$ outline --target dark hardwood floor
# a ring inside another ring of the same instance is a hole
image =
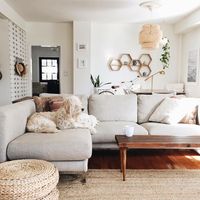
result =
[[[150,150],[144,149],[146,150],[129,150],[127,154],[127,169],[200,169],[200,155],[196,152],[192,150]],[[93,154],[89,161],[89,168],[92,169],[119,169],[120,167],[119,151],[115,150],[103,150],[99,151],[93,151]]]

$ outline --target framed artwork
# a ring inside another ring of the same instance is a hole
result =
[[[87,45],[84,43],[77,43],[76,46],[77,51],[86,51],[87,49]]]
[[[188,61],[187,76],[187,83],[196,84],[197,84],[198,80],[198,75],[199,55],[198,49],[193,49],[195,50],[190,50],[188,53]]]

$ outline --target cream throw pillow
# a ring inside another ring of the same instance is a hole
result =
[[[164,99],[162,103],[158,106],[150,117],[149,121],[164,123],[169,124],[176,124],[180,122],[186,115],[189,111],[190,111],[196,106],[195,102],[191,101],[190,101],[186,98],[176,99],[178,98],[170,98],[168,97]]]

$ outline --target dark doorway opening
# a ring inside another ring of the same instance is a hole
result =
[[[60,92],[60,64],[59,66],[60,60],[60,47],[50,47],[36,46],[32,46],[32,91],[33,95],[37,95],[38,96],[42,93],[54,93],[59,94]]]

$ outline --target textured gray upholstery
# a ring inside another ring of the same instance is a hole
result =
[[[134,134],[137,135],[146,135],[149,133],[143,127],[139,125],[134,122],[120,121],[108,121],[106,122],[99,122],[96,128],[97,132],[97,133],[92,135],[93,144],[94,143],[108,143],[115,142],[115,136],[116,134],[121,135],[123,134],[123,129],[125,125],[130,125],[134,127],[135,129]]]
[[[19,137],[10,143],[8,146],[7,154],[9,159],[13,160],[14,159],[25,159],[29,158],[34,159],[42,159],[50,161],[75,161],[84,160],[90,158],[92,153],[92,146],[91,135],[88,129],[69,129],[67,130],[61,131],[57,133],[52,134],[36,133],[27,133]]]
[[[33,101],[32,100],[29,100],[21,102],[18,103],[0,107],[0,162],[3,162],[7,160],[6,153],[8,143],[15,139],[17,137],[23,134],[24,134],[26,127],[27,119],[34,111],[35,113],[35,105]]]
[[[137,122],[137,96],[133,94],[131,95],[94,95],[90,96],[89,101],[89,114],[91,114],[95,116],[99,121],[130,121]]]

